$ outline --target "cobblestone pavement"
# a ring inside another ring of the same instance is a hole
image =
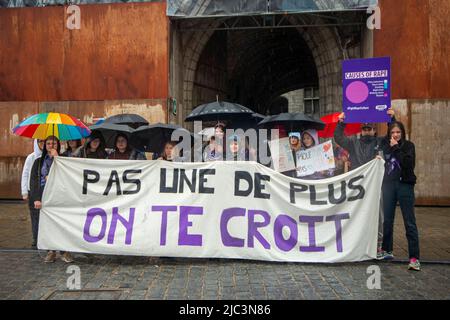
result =
[[[42,263],[44,252],[31,251],[25,252],[0,252],[0,299],[85,299],[89,300],[104,299],[204,299],[208,300],[225,299],[271,299],[275,300],[298,299],[450,299],[450,266],[442,264],[424,264],[422,272],[408,271],[405,263],[380,262],[375,261],[358,263],[325,265],[319,264],[279,263],[218,259],[181,259],[88,255],[76,255],[76,261],[72,264],[68,265],[59,260],[52,264]],[[81,282],[81,291],[68,291],[66,283],[71,274],[65,272],[70,265],[76,265],[80,268]],[[381,289],[367,289],[368,276],[367,268],[372,265],[379,266],[381,271]]]
[[[421,256],[422,260],[441,260],[450,261],[450,208],[428,207],[419,207],[415,209],[420,238]],[[4,203],[0,202],[0,248],[30,248],[31,242],[31,227],[28,209],[26,205],[22,203]],[[402,217],[400,211],[397,209],[394,236],[394,253],[397,258],[405,259],[408,257],[406,240]]]
[[[198,259],[110,256],[76,254],[74,263],[68,265],[59,260],[53,264],[42,263],[45,253],[34,250],[13,250],[7,248],[29,248],[31,235],[28,211],[25,205],[14,203],[1,203],[0,211],[0,299],[81,299],[85,300],[106,299],[202,299],[210,300],[223,299],[358,299],[450,299],[450,265],[443,263],[423,263],[423,272],[408,271],[405,262],[382,262],[374,261],[344,264],[316,264],[282,263],[221,259]],[[450,208],[417,208],[417,218],[421,239],[422,261],[431,260],[450,261]],[[407,250],[402,219],[398,212],[396,226],[394,251],[397,258],[407,258]],[[79,266],[81,274],[81,290],[70,291],[67,287],[67,280],[72,275],[66,272],[69,265]],[[381,272],[381,289],[367,289],[368,267],[373,265],[378,266]]]

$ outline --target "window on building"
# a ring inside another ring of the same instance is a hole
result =
[[[318,88],[314,87],[304,88],[304,112],[305,114],[314,115],[319,115],[320,110],[319,107],[319,92]]]

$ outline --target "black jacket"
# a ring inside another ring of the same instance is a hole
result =
[[[93,131],[91,135],[87,138],[84,145],[75,150],[71,157],[82,158],[105,159],[106,159],[108,155],[106,151],[105,150],[105,146],[106,146],[104,138],[101,133],[97,132],[98,131]],[[100,144],[96,151],[92,153],[90,152],[89,151],[91,141],[92,141],[97,138],[101,139],[100,140]]]
[[[35,159],[35,160],[32,167],[30,177],[30,185],[29,204],[30,208],[34,209],[34,201],[41,201],[44,188],[45,187],[41,187],[40,183],[41,177],[41,170],[44,157],[43,159],[42,155],[40,158]]]
[[[374,159],[375,157],[381,149],[381,145],[386,137],[375,137],[368,136],[359,138],[355,136],[350,137],[346,137],[344,133],[345,127],[346,126],[344,122],[338,122],[334,134],[334,138],[338,144],[349,152],[351,165],[351,169],[355,169],[360,166],[361,166]],[[396,121],[395,115],[391,117],[391,123]]]
[[[410,141],[405,140],[401,140],[399,144],[391,148],[389,140],[387,138],[382,141],[381,148],[384,154],[385,160],[387,160],[387,155],[392,155],[399,161],[401,170],[400,179],[401,182],[411,184],[416,184],[417,177],[414,172],[415,166],[415,145]],[[386,161],[385,166],[385,172],[384,181],[390,180],[388,174],[387,176],[389,162]]]
[[[337,143],[342,147],[348,151],[350,155],[351,167],[353,169],[355,169],[374,159],[378,153],[380,149],[380,145],[385,137],[367,136],[359,138],[355,136],[347,137],[344,135],[345,124],[341,122],[337,124],[334,134],[334,137]]]

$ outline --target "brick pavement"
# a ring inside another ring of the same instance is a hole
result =
[[[186,299],[225,300],[263,299],[450,299],[450,265],[442,263],[424,263],[422,272],[406,271],[406,263],[374,261],[344,264],[320,264],[278,263],[223,259],[177,259],[146,257],[90,255],[77,254],[75,263],[81,269],[81,291],[68,291],[66,282],[70,274],[66,273],[68,265],[59,260],[53,264],[42,263],[45,253],[34,250],[13,250],[7,248],[29,248],[31,235],[28,213],[25,205],[14,203],[0,203],[0,299],[78,299],[85,300],[108,299],[166,299],[171,300]],[[450,215],[449,208],[417,208],[417,219],[421,236],[422,260],[450,260]],[[407,249],[400,213],[396,223],[395,253],[398,258],[406,258]],[[381,272],[381,289],[368,289],[366,283],[368,277],[367,268],[372,265],[380,266]]]
[[[44,254],[31,250],[27,252],[0,252],[0,299],[79,299],[84,300],[121,299],[164,299],[173,300],[186,299],[225,300],[264,299],[283,300],[296,299],[450,299],[450,266],[442,264],[424,264],[422,272],[406,271],[406,263],[379,262],[375,261],[349,264],[315,264],[281,263],[220,259],[181,259],[88,255],[76,255],[76,264],[81,269],[81,291],[67,291],[66,281],[71,274],[65,273],[68,265],[59,260],[53,264],[46,264],[42,262]],[[381,271],[381,289],[368,289],[366,283],[368,276],[367,267],[371,265],[378,265]]]

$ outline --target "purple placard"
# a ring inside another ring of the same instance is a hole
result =
[[[382,57],[380,58],[358,59],[347,60],[343,61],[343,111],[345,114],[345,123],[361,123],[370,122],[375,123],[386,122],[390,122],[391,117],[387,114],[387,110],[391,107],[391,94],[390,90],[391,74],[391,62],[390,57]]]

